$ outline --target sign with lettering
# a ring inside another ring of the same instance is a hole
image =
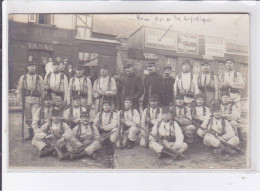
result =
[[[249,49],[248,46],[239,44],[234,41],[225,41],[225,53],[229,54],[233,54],[240,55],[248,56]]]
[[[154,48],[167,50],[171,50],[176,51],[176,40],[177,36],[176,32],[169,30],[170,31],[159,29],[146,27],[145,30],[145,47],[150,48]]]
[[[224,57],[224,49],[225,45],[224,44],[224,40],[222,39],[210,37],[205,37],[205,55],[207,56],[211,56]]]
[[[51,44],[39,43],[28,42],[27,45],[28,43],[28,48],[31,49],[37,49],[46,50],[53,51],[53,46]]]
[[[198,54],[198,36],[186,34],[178,33],[177,38],[177,52],[180,53],[194,54]]]

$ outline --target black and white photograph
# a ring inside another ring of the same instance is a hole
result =
[[[250,164],[250,78],[250,54],[249,50],[250,30],[250,15],[245,13],[237,14],[179,14],[127,14],[47,13],[16,13],[8,15],[8,152],[8,169],[54,170],[65,169],[118,170],[122,169],[137,170],[169,170],[250,169]]]

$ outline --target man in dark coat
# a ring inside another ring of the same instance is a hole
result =
[[[127,75],[127,76],[122,79],[122,100],[123,98],[124,100],[125,96],[131,96],[134,98],[133,101],[133,108],[137,109],[138,111],[139,107],[139,100],[142,95],[143,95],[144,91],[143,83],[140,77],[136,76],[134,72],[134,68],[133,64],[127,64],[125,67],[125,71]]]
[[[161,103],[164,106],[171,106],[175,105],[173,104],[174,102],[173,87],[175,79],[170,75],[171,73],[172,67],[170,66],[165,66],[164,69],[164,75],[162,83]]]
[[[151,94],[157,94],[159,97],[160,104],[162,102],[161,98],[162,88],[162,77],[156,73],[155,63],[153,62],[151,62],[147,64],[147,69],[149,73],[149,75],[146,75],[144,79],[144,86],[145,90],[143,102],[143,107],[144,109],[147,107],[149,100],[150,93]]]

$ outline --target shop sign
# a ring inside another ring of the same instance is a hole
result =
[[[225,44],[225,53],[229,54],[240,55],[248,56],[249,49],[248,46],[239,44],[234,41],[226,41]]]
[[[28,45],[28,49],[37,49],[46,50],[53,51],[53,49],[52,45],[48,44],[40,43],[35,43],[29,42],[27,43]]]
[[[177,36],[176,32],[172,31],[162,30],[163,29],[149,28],[145,28],[145,47],[148,48],[154,48],[158,49],[171,50],[176,51],[176,36]]]
[[[205,37],[205,55],[207,56],[211,56],[224,57],[224,40],[222,39],[210,37]]]
[[[180,53],[194,54],[198,54],[198,36],[185,34],[179,33],[178,32],[177,41],[177,52]]]

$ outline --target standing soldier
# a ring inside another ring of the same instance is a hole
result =
[[[219,95],[219,88],[218,77],[214,74],[213,70],[212,72],[208,71],[210,70],[210,63],[206,61],[202,63],[201,62],[202,72],[198,75],[198,79],[197,81],[200,92],[205,94],[205,105],[210,108],[213,104],[218,103]]]
[[[48,58],[48,61],[45,66],[45,73],[48,74],[51,72],[52,72],[53,68],[53,63],[52,58]]]
[[[74,128],[80,121],[82,115],[82,111],[86,111],[86,109],[85,108],[81,106],[80,97],[78,94],[74,94],[72,97],[72,103],[68,109],[66,110],[65,111],[63,117],[65,122],[72,128]]]
[[[194,122],[195,122],[203,127],[206,127],[208,124],[209,120],[211,116],[211,112],[210,112],[209,108],[204,105],[205,100],[205,95],[201,93],[200,93],[196,95],[196,100],[195,98],[196,103],[192,110],[192,115]]]
[[[174,78],[170,76],[171,74],[172,67],[170,66],[165,66],[164,69],[164,75],[162,83],[162,89],[161,98],[161,102],[163,106],[173,106],[174,101],[173,88],[173,87],[175,80]]]
[[[87,109],[90,110],[90,107],[92,103],[92,87],[91,80],[85,76],[82,74],[84,74],[84,70],[82,66],[83,65],[77,65],[76,68],[76,76],[71,78],[69,82],[68,97],[67,103],[70,104],[70,95],[72,95],[76,94],[80,96],[81,105]]]
[[[111,100],[107,99],[104,99],[103,104],[102,110],[98,113],[97,114],[93,122],[93,128],[98,131],[102,135],[106,135],[110,133],[111,133],[109,136],[104,139],[101,140],[103,141],[102,143],[105,148],[106,148],[106,152],[108,155],[112,155],[114,150],[114,143],[115,143],[117,139],[117,135],[116,131],[118,130],[117,125],[118,125],[117,114],[111,110]]]
[[[115,80],[116,81],[117,93],[114,97],[114,99],[115,109],[120,110],[121,110],[122,106],[122,86],[123,88],[122,82],[120,78],[118,73],[116,72],[113,76],[113,77]]]
[[[93,96],[96,100],[95,101],[96,109],[96,113],[98,113],[102,108],[103,100],[104,98],[108,98],[112,99],[113,96],[116,95],[117,92],[116,83],[114,79],[108,76],[108,71],[107,67],[103,66],[101,66],[100,69],[100,76],[99,78],[95,80],[93,87]]]
[[[182,71],[181,73],[177,75],[174,85],[174,94],[175,96],[180,93],[184,95],[184,101],[187,105],[191,106],[191,104],[194,100],[195,94],[197,94],[199,89],[198,90],[197,80],[193,74],[190,70],[190,64],[189,60],[183,60],[182,63]]]
[[[68,83],[67,76],[62,73],[60,73],[59,68],[59,62],[55,62],[54,64],[53,62],[53,72],[48,73],[45,77],[44,80],[44,86],[45,90],[51,92],[54,105],[55,104],[61,106],[65,106],[67,101],[68,89]]]
[[[158,106],[159,102],[159,96],[157,95],[151,95],[149,104],[147,108],[144,111],[142,115],[141,122],[141,126],[150,132],[157,121],[161,120],[161,116],[162,112],[161,108]],[[143,131],[141,131],[140,140],[140,146],[145,146],[145,147],[149,145],[149,135],[147,134]]]
[[[25,120],[26,126],[29,132],[29,136],[23,140],[28,141],[32,140],[34,133],[32,126],[32,118],[35,113],[35,111],[39,108],[40,100],[41,95],[43,90],[43,80],[41,76],[35,73],[36,71],[36,64],[31,62],[29,62],[27,66],[28,72],[28,73],[20,77],[18,84],[17,95],[18,93],[18,98],[20,98],[23,104],[24,110],[23,114],[25,115]]]
[[[133,96],[133,108],[139,110],[139,100],[142,96],[144,92],[144,88],[143,83],[140,77],[136,76],[134,72],[134,68],[133,64],[128,63],[125,67],[125,71],[127,75],[122,81],[123,86],[122,91],[122,102],[123,102],[126,96]]]
[[[132,148],[135,141],[137,141],[138,135],[140,131],[140,129],[135,125],[138,124],[139,126],[140,122],[140,115],[138,111],[136,109],[132,108],[133,100],[133,98],[131,97],[125,97],[124,104],[124,106],[121,111],[118,112],[119,126],[119,134],[117,143],[117,147],[123,147],[127,146],[128,150]]]
[[[93,159],[97,159],[96,158],[95,152],[100,149],[101,149],[101,144],[100,135],[97,129],[93,127],[91,123],[90,122],[89,112],[87,111],[82,111],[82,119],[78,125],[73,128],[73,132],[74,136],[78,139],[81,144],[80,145],[88,145],[83,151],[70,155],[70,158],[71,160],[85,156],[89,156],[93,158]]]
[[[238,125],[237,121],[239,118],[240,117],[239,112],[237,108],[234,104],[234,103],[230,101],[230,95],[228,91],[221,93],[221,107],[222,117],[226,119],[231,125],[236,135],[238,135],[238,131],[237,126]]]
[[[173,106],[173,110],[172,111],[174,120],[178,123],[181,128],[185,138],[185,142],[190,143],[194,143],[195,139],[196,131],[197,130],[195,126],[193,125],[192,124],[191,119],[192,121],[191,109],[190,107],[184,106],[184,96],[181,94],[177,94],[176,97],[176,106]]]
[[[51,94],[48,94],[48,93],[44,95],[44,99],[42,100],[45,102],[42,102],[41,107],[38,108],[35,112],[34,117],[33,115],[32,127],[34,131],[35,131],[48,121],[51,117],[52,103],[52,98]]]
[[[171,112],[170,107],[163,107],[162,110],[162,119],[154,124],[153,128],[151,133],[163,141],[163,143],[175,150],[176,154],[180,154],[187,150],[188,146],[187,145],[183,140],[184,140],[184,136],[181,129],[178,124],[177,122],[171,120]],[[168,152],[154,137],[150,136],[151,140],[150,139],[149,147],[155,151],[158,155],[158,159],[161,159],[163,156],[168,154]]]
[[[222,119],[221,109],[219,105],[220,104],[215,104],[212,109],[213,113],[213,117],[210,120],[208,124],[205,128],[206,128],[206,130],[198,129],[197,133],[198,133],[199,136],[203,138],[203,142],[206,146],[210,147],[210,146],[216,149],[216,152],[219,148],[221,152],[222,151],[232,154],[234,153],[234,151],[222,144],[221,141],[224,141],[229,144],[233,146],[238,146],[239,142],[239,138],[236,135],[229,122],[223,118]]]
[[[156,73],[156,69],[155,64],[154,62],[151,62],[147,64],[147,69],[149,73],[149,75],[146,75],[144,79],[144,92],[143,107],[145,108],[148,106],[149,100],[151,94],[156,94],[158,95],[160,99],[159,98],[160,103],[162,103],[161,99],[162,81],[162,77]]]
[[[221,75],[220,76],[220,89],[222,90],[226,90],[230,92],[230,100],[234,102],[235,106],[236,105],[239,112],[239,114],[241,114],[240,95],[240,90],[244,88],[244,83],[242,75],[238,72],[234,70],[234,63],[233,59],[229,59],[227,60],[226,61],[226,71]]]

